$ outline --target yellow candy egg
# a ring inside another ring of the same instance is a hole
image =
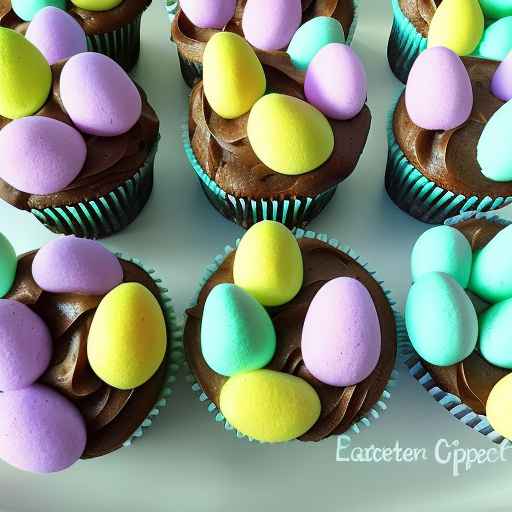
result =
[[[236,34],[228,32],[221,32],[214,35],[206,45],[203,58],[203,86],[205,95],[212,109],[220,116],[227,119],[236,118],[248,112],[257,100],[264,94],[266,87],[266,78],[261,64],[253,49],[243,38]]]
[[[20,34],[10,29],[0,28],[0,115],[10,119],[15,119],[31,115],[38,111],[47,100],[51,88],[52,78],[50,66],[39,50]]]
[[[85,10],[94,11],[106,11],[114,8],[121,4],[124,0],[71,0],[71,3],[80,8]]]
[[[89,334],[87,349],[89,362],[92,369],[104,382],[118,389],[130,389],[142,385],[152,377],[162,363],[166,350],[167,341],[165,320],[160,305],[152,293],[140,283],[123,283],[112,290],[103,298],[94,315]]]
[[[486,405],[486,414],[489,422],[496,432],[509,439],[512,439],[512,373],[506,376],[496,383],[489,395]]]
[[[428,37],[428,47],[441,46],[447,47],[459,55],[462,56],[471,54],[476,48],[482,37],[484,29],[484,16],[480,4],[478,0],[443,0],[437,9],[430,25]]]
[[[250,294],[264,306],[276,306],[284,304],[292,300],[301,288],[303,279],[303,267],[302,254],[294,236],[284,225],[274,221],[262,221],[252,226],[245,234],[241,240],[235,255],[233,270],[234,283]]]
[[[307,432],[319,418],[321,410],[320,400],[314,388],[308,383],[302,379],[285,373],[262,369],[233,376],[224,384],[220,394],[220,410],[230,424],[240,432],[259,441],[266,442],[285,442],[296,438]]]
[[[310,104],[297,98],[281,94],[269,94],[260,99],[253,107],[249,116],[247,131],[249,141],[256,155],[265,165],[276,172],[288,175],[299,175],[312,171],[325,162],[331,156],[334,146],[334,135],[331,127],[324,115]]]

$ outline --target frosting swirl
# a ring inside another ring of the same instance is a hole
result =
[[[442,0],[400,0],[400,8],[405,15],[413,24],[423,37],[427,37],[430,24],[437,8],[441,4]]]

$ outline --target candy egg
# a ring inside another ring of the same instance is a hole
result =
[[[372,298],[366,288],[356,279],[348,277],[341,277],[327,282],[316,294],[310,305],[303,325],[301,347],[304,362],[310,373],[320,381],[333,386],[350,386],[360,382],[370,375],[377,365],[380,356],[381,344],[381,334],[379,320]]]
[[[479,320],[479,346],[481,355],[490,363],[496,366],[504,368],[512,369],[512,352],[510,349],[510,333],[512,330],[512,299],[508,299],[492,306],[480,315]]]
[[[453,278],[465,289],[468,285],[472,262],[472,251],[471,246],[463,234],[455,228],[448,226],[438,226],[428,230],[421,235],[416,242],[413,248],[411,256],[411,269],[413,281],[417,281],[424,274],[435,271],[444,273],[449,275]]]
[[[8,293],[12,286],[16,276],[17,260],[15,251],[7,238],[0,232],[0,299]]]
[[[53,7],[46,7],[37,13],[27,29],[26,38],[40,50],[50,64],[54,64],[60,60],[67,59],[73,55],[87,51],[87,42],[85,32],[78,22],[66,12],[60,9]]]
[[[236,34],[228,32],[221,32],[214,35],[206,45],[203,57],[203,86],[205,95],[212,109],[220,116],[227,119],[236,118],[248,112],[257,100],[264,94],[266,87],[266,78],[261,64],[254,51],[246,41]]]
[[[8,299],[0,299],[0,391],[7,391],[24,388],[35,382],[46,370],[49,364],[52,350],[52,342],[49,331],[43,320],[24,304]]]
[[[512,297],[512,259],[510,256],[512,249],[512,224],[501,231],[484,247],[474,255],[471,275],[469,285],[469,289],[488,302],[495,303]]]
[[[428,48],[442,46],[450,49],[457,54],[461,56],[468,55],[474,51],[481,39],[484,29],[484,16],[478,0],[443,0],[437,7],[429,28],[428,39]]]
[[[491,81],[491,91],[494,96],[503,101],[508,101],[512,99],[512,51],[503,62],[500,63]]]
[[[441,47],[435,47],[428,49],[421,53],[414,63],[410,72],[405,93],[406,108],[411,119],[417,126],[429,130],[448,130],[456,128],[468,120],[473,106],[473,96],[472,85],[467,70],[459,57],[451,50]],[[436,108],[431,107],[436,104]]]
[[[272,51],[285,48],[290,42],[294,34],[300,26],[302,17],[302,5],[301,0],[247,0],[244,10],[242,20],[242,27],[244,36],[251,45],[261,50]]]
[[[71,0],[71,3],[80,8],[85,10],[94,11],[106,11],[114,8],[121,4],[125,0]]]
[[[209,294],[204,307],[201,326],[201,348],[203,356],[208,365],[217,373],[227,376],[262,368],[268,364],[274,355],[276,344],[276,337],[273,324],[267,312],[259,302],[241,288],[231,284],[219,284]]]
[[[4,127],[0,132],[0,177],[15,188],[23,192],[40,195],[50,194],[63,190],[78,176],[86,160],[87,152],[85,141],[79,132],[71,126],[55,119],[42,116],[32,116],[15,120]]]
[[[321,406],[319,398],[314,388],[305,381],[295,376],[270,370],[263,369],[239,374],[230,378],[221,389],[220,398],[220,409],[226,420],[240,432],[252,438],[262,442],[284,442],[297,438],[306,432],[313,426],[320,416]]]
[[[124,283],[115,288],[104,297],[99,305],[93,318],[88,338],[87,351],[89,364],[98,377],[108,384],[119,389],[129,389],[137,387],[148,381],[158,369],[164,358],[166,350],[166,327],[162,310],[157,300],[149,290],[139,283]]]
[[[188,19],[197,27],[207,29],[222,29],[231,20],[235,13],[236,4],[236,0],[211,0],[208,2],[199,2],[196,0],[180,0],[180,7]]]
[[[452,278],[446,274],[435,272],[431,272],[421,276],[412,286],[408,294],[405,311],[406,326],[411,343],[418,354],[429,363],[439,366],[448,366],[458,363],[470,355],[475,348],[478,335],[478,322],[475,309],[469,298],[462,287]]]
[[[512,50],[512,16],[507,16],[509,17],[502,18],[488,26],[485,31],[478,47],[475,52],[480,57],[488,59],[501,61],[505,59]]]
[[[295,33],[288,47],[287,51],[295,67],[301,70],[305,71],[316,54],[325,46],[331,43],[345,43],[345,37],[343,28],[340,22],[334,18],[327,16],[316,16],[302,25]]]
[[[123,279],[123,270],[117,257],[96,241],[79,238],[72,236],[62,236],[47,243],[36,254],[32,264],[32,274],[35,281],[43,290],[53,293],[71,293],[89,295],[104,295],[120,284]]]
[[[46,101],[50,91],[52,76],[49,64],[39,50],[20,34],[10,29],[0,28],[0,90],[0,115],[12,119],[28,116],[39,110]]]
[[[38,12],[46,7],[54,7],[62,10],[66,10],[66,0],[11,0],[11,7],[18,17],[25,21],[31,21]]]
[[[512,373],[510,373],[496,383],[490,393],[486,405],[486,415],[489,422],[496,432],[508,439],[512,439]]]
[[[89,134],[101,136],[114,136],[122,134],[130,130],[141,116],[142,106],[141,96],[137,88],[125,71],[115,62],[107,56],[98,53],[86,52],[71,57],[63,67],[60,80],[60,93],[63,104],[67,112],[76,126],[82,131]]]
[[[85,449],[87,437],[85,422],[77,408],[66,398],[48,387],[36,384],[23,389],[0,394],[0,458],[9,464],[21,470],[42,473],[49,473],[63,470],[78,461]]]
[[[307,70],[304,86],[305,95],[309,103],[317,108],[328,117],[339,120],[348,120],[360,113],[366,100],[368,87],[366,74],[363,64],[355,52],[346,44],[332,43],[322,48],[312,60]]]
[[[274,221],[262,221],[250,227],[241,240],[235,255],[233,267],[234,283],[242,288],[251,295],[264,306],[276,306],[284,304],[292,300],[301,288],[303,279],[303,267],[302,254],[294,235],[283,225]]]
[[[247,135],[252,148],[259,159],[268,167],[278,173],[289,175],[299,175],[312,171],[324,163],[331,155],[334,148],[334,136],[331,126],[322,113],[308,103],[297,98],[281,94],[272,93],[265,96],[256,102],[250,113],[247,128]]]
[[[498,19],[503,17],[512,15],[512,0],[480,0],[480,4],[485,16],[492,19]]]

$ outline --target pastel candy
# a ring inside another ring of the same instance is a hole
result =
[[[478,334],[478,322],[475,309],[463,288],[452,278],[446,274],[435,272],[431,272],[421,276],[412,286],[408,294],[405,311],[406,326],[411,343],[418,354],[429,363],[439,366],[450,366],[463,360],[471,354],[476,346]]]
[[[39,473],[49,473],[63,470],[75,463],[81,456],[85,448],[87,437],[85,423],[77,408],[66,398],[48,387],[36,384],[24,389],[0,394],[0,458],[9,464],[21,470]]]
[[[356,279],[348,277],[341,277],[332,280],[323,285],[312,300],[303,325],[301,347],[304,363],[311,374],[323,383],[341,387],[355,385],[370,375],[377,365],[380,356],[381,344],[381,334],[379,320],[372,298],[366,288]]]
[[[361,61],[355,52],[346,44],[332,43],[319,50],[307,69],[304,86],[305,95],[309,103],[317,108],[328,117],[339,120],[348,120],[360,113],[366,101],[368,88],[366,72]]]
[[[92,11],[105,11],[110,10],[120,5],[124,0],[71,0],[71,3],[82,9]]]
[[[340,22],[333,17],[325,16],[316,16],[299,27],[293,36],[288,47],[287,51],[294,66],[299,69],[305,71],[314,57],[322,48],[331,43],[345,43],[345,37],[343,28]]]
[[[417,281],[421,276],[429,272],[442,272],[449,275],[454,279],[465,289],[468,285],[471,271],[472,259],[472,250],[468,241],[460,231],[450,226],[438,226],[428,230],[421,235],[416,242],[413,248],[411,256],[411,269],[413,281]]]
[[[53,64],[61,60],[66,59],[76,54],[87,51],[87,42],[85,32],[78,22],[66,12],[60,9],[53,7],[46,7],[38,12],[34,17],[27,30],[26,34],[26,38],[39,49],[49,63]]]
[[[272,321],[264,308],[250,295],[241,288],[230,284],[219,284],[209,294],[204,307],[201,326],[201,348],[203,356],[208,365],[217,373],[227,376],[262,368],[268,364],[274,355],[276,344],[276,336]]]
[[[300,26],[302,17],[302,5],[301,0],[247,0],[244,10],[242,20],[242,27],[244,36],[251,45],[261,50],[272,51],[285,48],[290,42],[294,34]]]
[[[103,298],[96,311],[89,332],[87,350],[89,364],[98,377],[108,384],[119,389],[129,389],[137,387],[148,381],[156,373],[164,358],[167,344],[165,320],[160,306],[157,300],[149,290],[139,283],[123,283],[111,291]]]
[[[468,73],[461,60],[453,51],[442,47],[435,47],[428,49],[421,53],[414,63],[408,78],[405,96],[406,108],[411,119],[417,126],[429,130],[448,130],[456,128],[468,120],[473,106],[473,94],[471,82]],[[431,107],[436,104],[436,108]]]
[[[15,251],[7,238],[0,232],[0,299],[6,295],[11,288],[16,276],[17,260]]]
[[[47,100],[52,80],[52,74],[48,63],[39,50],[20,34],[10,29],[0,28],[0,115],[12,119],[31,115],[40,109]]]
[[[80,173],[86,160],[87,152],[86,144],[80,133],[73,127],[60,121],[51,118],[40,116],[31,116],[15,120],[3,128],[0,132],[0,177],[16,189],[26,193],[40,195],[51,194],[65,189]]]
[[[264,94],[266,87],[266,78],[261,64],[253,50],[245,40],[236,34],[228,32],[221,32],[214,35],[206,45],[203,57],[203,86],[205,95],[212,109],[220,116],[227,119],[236,118],[248,112],[257,100]]]
[[[265,96],[256,102],[250,113],[247,128],[247,135],[252,148],[259,159],[268,167],[276,172],[287,175],[299,175],[312,171],[327,161],[331,155],[334,148],[334,136],[331,126],[322,113],[308,103],[297,98],[281,94],[273,93]]]
[[[486,403],[486,413],[487,419],[497,433],[508,439],[512,439],[512,373],[510,373],[496,383],[490,393]]]
[[[222,29],[231,20],[234,15],[236,6],[236,0],[211,0],[208,2],[199,2],[196,0],[180,0],[180,7],[190,21],[197,27],[207,29]]]
[[[49,6],[64,10],[66,9],[66,0],[11,0],[11,7],[18,17],[25,21],[31,21],[39,11]]]
[[[488,59],[501,61],[505,59],[512,50],[512,16],[508,16],[493,23],[486,28],[480,43],[475,52],[478,56]]]
[[[512,0],[480,0],[480,4],[485,16],[492,19],[498,19],[503,17],[512,15]]]
[[[496,366],[504,368],[512,369],[512,352],[510,349],[510,334],[512,331],[512,299],[508,299],[492,306],[479,316],[479,347],[481,355],[490,363]]]
[[[290,231],[283,225],[274,221],[262,221],[250,227],[241,240],[235,255],[233,267],[234,283],[242,288],[251,295],[264,306],[276,306],[284,304],[292,300],[301,288],[303,279],[303,266],[302,255],[296,239]]]
[[[43,320],[24,304],[8,299],[0,299],[0,391],[9,391],[24,388],[35,382],[46,370],[50,361],[52,349],[52,342],[49,331]]]
[[[491,81],[491,91],[494,96],[501,100],[506,102],[512,99],[512,51],[503,62],[500,63]]]
[[[437,7],[429,28],[428,39],[428,48],[442,46],[450,49],[457,54],[461,56],[468,55],[474,51],[482,37],[484,29],[484,16],[478,0],[443,0]]]
[[[264,369],[239,374],[230,378],[221,389],[220,398],[220,410],[228,422],[240,432],[252,438],[262,442],[284,442],[297,438],[306,432],[313,426],[320,416],[321,406],[319,398],[314,388],[305,381],[297,377],[284,373]]]
[[[62,236],[47,243],[36,253],[32,266],[32,274],[35,281],[43,290],[53,293],[70,293],[86,295],[104,295],[120,284],[123,279],[123,270],[117,257],[96,241],[70,236]]]
[[[94,135],[103,136],[116,136],[127,132],[133,127],[141,116],[142,106],[141,96],[137,88],[125,71],[115,62],[107,56],[92,52],[86,52],[71,57],[63,67],[60,80],[60,92],[63,105],[75,125],[83,132]]]

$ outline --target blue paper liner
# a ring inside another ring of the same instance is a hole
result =
[[[397,346],[401,345],[408,339],[403,318],[395,308],[396,303],[391,296],[391,292],[383,287],[383,281],[376,279],[376,272],[368,269],[366,263],[348,246],[341,243],[336,239],[329,238],[327,234],[320,234],[310,230],[296,229],[293,232],[296,239],[306,238],[317,239],[330,245],[348,255],[366,269],[378,282],[385,294],[392,309],[396,324]],[[373,425],[388,408],[387,402],[391,399],[391,390],[396,384],[399,375],[397,369],[398,357],[387,384],[379,399],[365,415],[351,425],[346,432],[338,436],[344,441],[347,447],[351,442],[352,436]],[[251,442],[256,440],[236,430],[226,419],[214,403],[210,400],[197,381],[185,360],[184,365],[188,372],[187,379],[191,384],[192,389],[202,403],[206,405],[207,409],[217,422],[223,424],[225,430],[233,432],[237,438],[245,439]],[[232,246],[226,245],[223,253],[216,256],[211,264],[207,266],[204,274],[200,281],[196,294],[189,307],[196,305],[200,293],[205,284],[221,265],[227,256],[235,250]],[[240,244],[240,238],[235,241],[235,248]],[[259,441],[255,441],[261,444],[268,444]]]
[[[396,140],[393,127],[393,119],[395,110],[400,98],[401,92],[388,116],[387,134],[388,146],[388,156],[385,179],[385,186],[389,196],[398,207],[417,219],[430,224],[440,224],[450,217],[469,211],[487,212],[505,207],[512,202],[512,196],[503,197],[477,196],[468,197],[445,189],[427,178],[409,161]]]

